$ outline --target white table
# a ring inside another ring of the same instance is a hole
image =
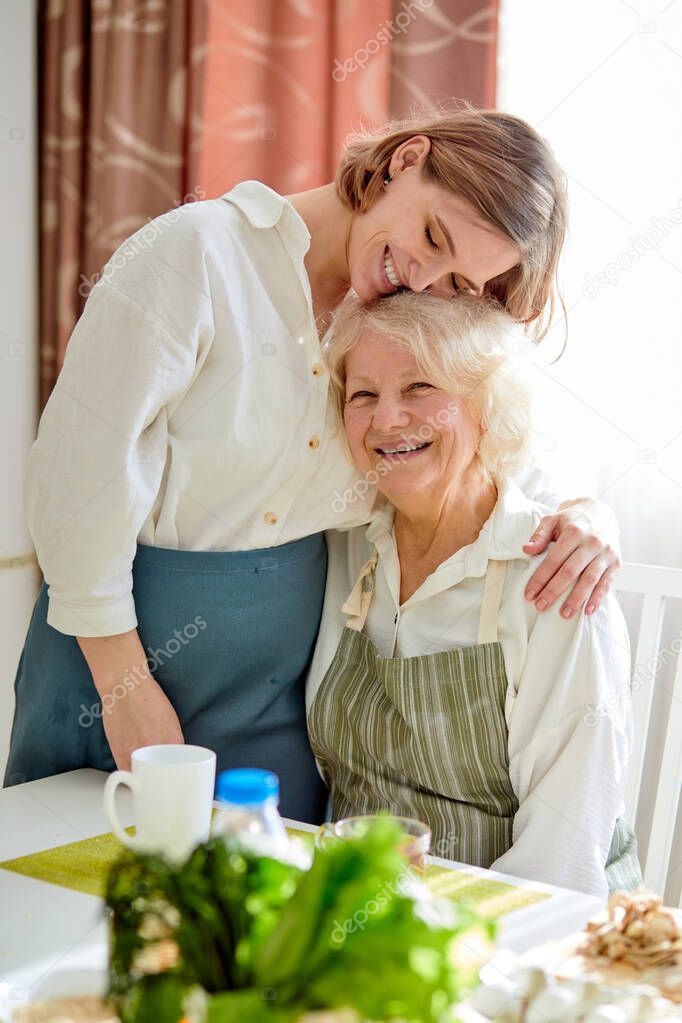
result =
[[[0,1009],[25,1001],[38,983],[55,969],[105,968],[107,957],[107,936],[102,902],[96,898],[0,869]],[[102,808],[102,793],[107,774],[87,768],[0,791],[0,862],[111,831]],[[520,952],[543,941],[561,937],[580,929],[592,914],[604,908],[601,900],[576,892],[527,881],[475,867],[434,859],[435,863],[550,894],[550,898],[507,915],[502,921],[499,945]],[[134,823],[130,794],[124,786],[118,797],[119,815],[124,826]]]

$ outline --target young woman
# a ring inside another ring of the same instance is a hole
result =
[[[604,896],[616,888],[634,889],[642,882],[633,831],[622,819],[631,727],[629,700],[619,699],[595,725],[586,712],[591,706],[612,705],[612,697],[629,682],[630,660],[627,630],[615,597],[607,598],[596,615],[563,619],[555,610],[541,615],[523,597],[538,560],[525,555],[524,542],[545,510],[522,493],[510,478],[529,460],[529,391],[523,358],[514,357],[514,331],[498,305],[464,296],[452,303],[406,293],[363,305],[355,298],[342,303],[327,349],[332,398],[356,469],[373,477],[384,500],[369,526],[329,534],[329,570],[324,612],[309,681],[309,726],[312,745],[331,791],[333,819],[383,811],[428,821],[440,856]]]
[[[329,435],[328,380],[318,342],[333,310],[351,287],[364,300],[407,288],[449,298],[461,289],[493,295],[538,337],[551,310],[555,271],[565,231],[565,198],[561,175],[546,144],[522,120],[496,112],[464,111],[414,119],[349,143],[334,183],[285,198],[259,182],[244,182],[219,199],[188,205],[143,227],[114,254],[74,330],[60,377],[45,409],[27,467],[28,523],[46,581],[33,613],[16,680],[16,705],[6,785],[89,765],[105,770],[127,766],[133,748],[185,740],[214,748],[221,769],[235,764],[267,766],[281,775],[283,813],[318,821],[326,799],[306,737],[304,681],[321,614],[326,568],[324,529],[367,522],[374,494],[348,465],[338,438]],[[564,604],[568,614],[599,605],[618,558],[595,534],[593,502],[569,502],[541,522],[529,549],[538,552],[557,540],[526,594],[542,610],[575,582]]]

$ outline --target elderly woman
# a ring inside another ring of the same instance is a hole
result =
[[[323,619],[309,682],[308,721],[312,747],[332,795],[334,818],[383,810],[426,820],[432,827],[436,852],[450,858],[601,895],[616,887],[633,887],[641,880],[633,833],[621,819],[628,752],[629,706],[622,700],[611,714],[587,719],[588,707],[603,702],[629,679],[629,642],[622,614],[611,596],[593,617],[562,618],[557,608],[542,615],[523,596],[539,559],[524,553],[524,542],[546,510],[521,492],[510,477],[526,462],[529,446],[529,391],[513,347],[514,325],[498,305],[463,295],[451,302],[406,293],[378,302],[347,301],[339,308],[326,349],[336,408],[355,467],[377,486],[386,501],[369,526],[329,535],[330,563]]]

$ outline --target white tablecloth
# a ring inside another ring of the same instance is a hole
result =
[[[105,968],[107,953],[107,937],[102,903],[99,899],[0,869],[0,1011],[31,998],[31,992],[51,971],[83,967]],[[0,791],[0,862],[111,831],[101,805],[106,773],[84,769]],[[550,898],[507,915],[502,922],[499,945],[520,952],[547,939],[557,939],[582,928],[589,916],[603,908],[599,899],[579,893],[531,882],[466,865],[434,860],[434,862],[550,894]],[[124,825],[134,824],[131,795],[124,787],[117,798],[120,818]],[[306,829],[306,825],[287,822]]]

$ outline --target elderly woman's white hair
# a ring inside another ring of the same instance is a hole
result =
[[[462,294],[448,300],[431,295],[406,291],[364,303],[351,292],[338,307],[324,341],[324,356],[330,372],[332,401],[341,425],[345,406],[345,358],[365,332],[388,338],[399,348],[413,354],[427,380],[453,396],[466,401],[484,430],[478,453],[479,461],[491,479],[511,476],[529,461],[531,435],[530,414],[531,392],[528,380],[528,347],[515,323],[496,301]]]

